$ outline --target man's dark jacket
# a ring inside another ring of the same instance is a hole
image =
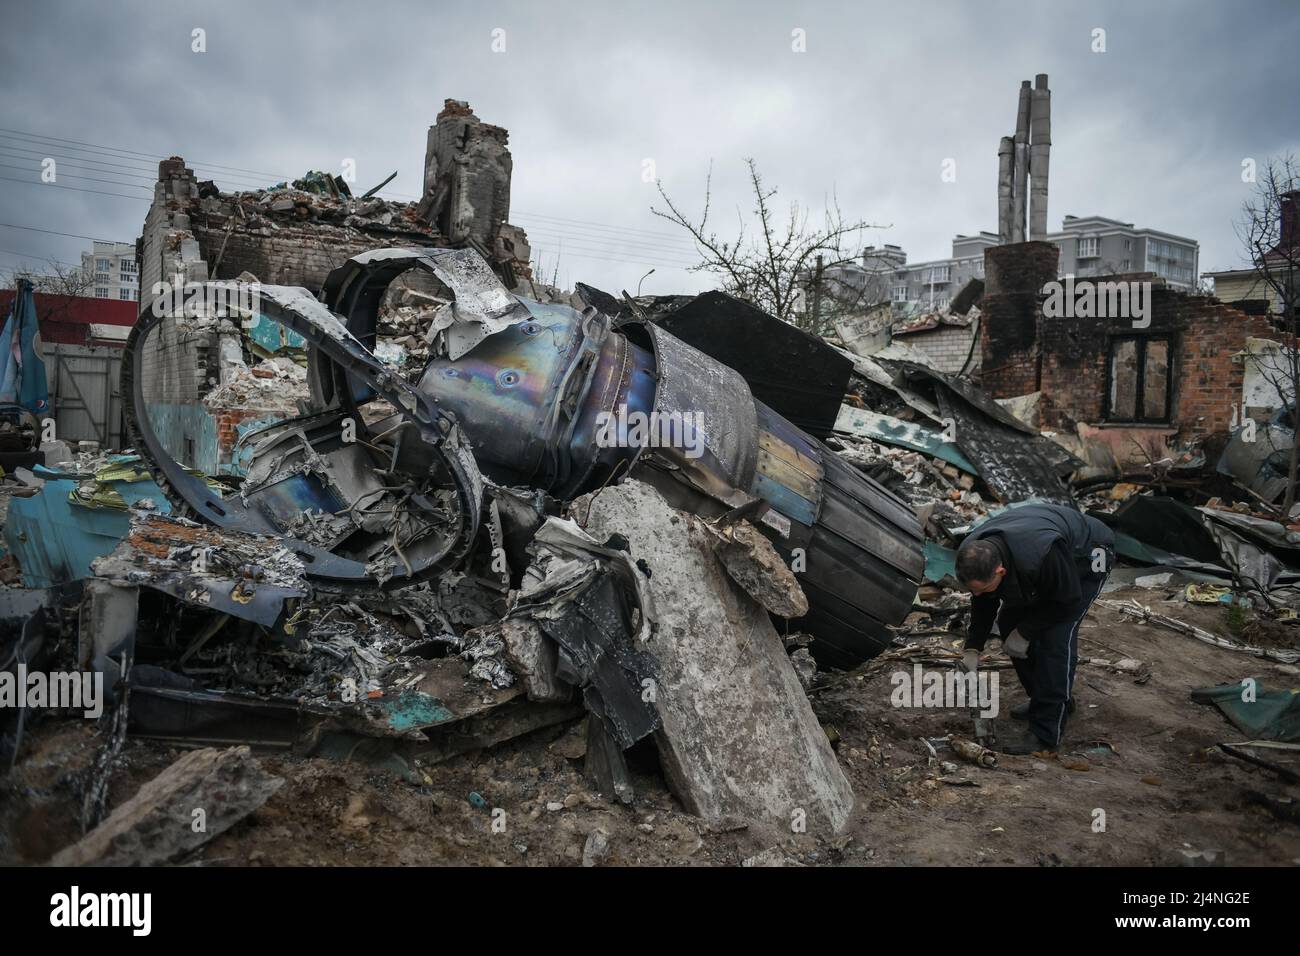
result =
[[[971,598],[971,623],[965,647],[982,650],[1001,607],[1025,609],[1016,626],[1027,638],[1077,614],[1083,582],[1102,578],[1111,566],[1115,535],[1101,522],[1064,505],[1032,504],[1005,510],[977,527],[965,540],[989,540],[998,547],[1006,574],[997,590]],[[1106,553],[1100,559],[1098,548]]]

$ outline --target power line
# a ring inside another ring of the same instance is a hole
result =
[[[643,248],[653,249],[676,254],[695,255],[696,251],[694,246],[676,246],[632,235],[601,232],[518,217],[511,215],[511,221],[526,226],[532,231],[550,231],[554,233],[572,235],[582,239],[606,242],[621,242],[636,245]]]
[[[605,242],[630,246],[672,256],[695,257],[695,247],[666,245],[634,236],[627,237],[613,233],[602,233],[594,230],[576,231],[572,228],[541,222],[534,223],[528,219],[518,219],[518,223],[527,227],[530,235],[544,232],[592,242]]]
[[[8,132],[19,138],[32,141],[37,145],[48,145],[47,141],[76,145],[68,145],[57,147],[75,152],[91,152],[93,157],[100,154],[131,161],[138,156],[155,164],[167,157],[98,144],[62,139],[0,128],[0,132]],[[294,177],[281,174],[186,159],[187,165],[196,170],[215,170],[215,177],[231,183],[242,183],[254,188],[266,189],[266,178],[274,182],[291,181]],[[245,178],[231,175],[231,170],[265,178],[252,182]],[[151,166],[123,167],[148,170]],[[74,157],[88,161],[89,157]],[[402,197],[414,200],[419,197]]]
[[[621,257],[611,260],[639,264],[657,265],[667,267],[688,268],[697,263],[683,260],[671,260],[653,255],[642,255],[636,249],[613,246],[603,246],[580,243],[564,237],[555,237],[541,236],[543,241],[552,242],[572,251],[604,255],[614,254]],[[620,258],[624,256],[636,258]]]
[[[576,225],[603,232],[646,237],[642,241],[647,245],[670,247],[669,251],[683,252],[695,249],[692,242],[665,232],[517,210],[516,215],[529,219],[568,225]],[[86,148],[74,150],[80,152],[91,150],[130,162],[138,162],[130,157],[141,157],[157,162],[163,157],[138,151],[1,128],[0,133],[10,133],[29,140],[58,142]],[[149,165],[127,165],[123,163],[113,163],[93,153],[91,157],[78,156],[64,159],[69,162],[73,160],[113,167],[150,175],[138,177],[151,182],[156,182],[156,174]],[[262,171],[192,160],[188,160],[189,165],[196,169],[228,169],[288,182],[292,177]],[[224,173],[217,177],[233,184],[243,184],[252,188],[265,189],[267,184],[260,182],[253,182]],[[418,202],[419,197],[393,192],[380,193]],[[23,150],[18,146],[9,148],[34,155],[41,155],[39,151]],[[111,175],[127,176],[126,172]]]
[[[636,255],[671,263],[694,265],[696,260],[687,256],[674,254],[665,250],[638,245],[638,243],[623,241],[602,241],[601,237],[588,237],[566,233],[557,233],[542,229],[529,231],[529,243],[534,246],[539,241],[551,241],[560,242],[577,247],[585,247],[594,252],[615,252],[620,255]]]
[[[21,258],[34,259],[52,262],[59,264],[68,264],[66,263],[61,263],[51,258],[40,256],[30,253],[0,248],[0,254],[6,254]]]
[[[115,240],[108,240],[84,235],[67,233],[16,224],[6,223],[0,222],[0,227],[3,227],[73,238],[84,239],[101,242],[115,242]]]
[[[610,261],[618,261],[634,264],[641,262],[669,267],[688,268],[696,263],[680,260],[667,261],[667,253],[659,250],[649,250],[657,254],[650,256],[640,256],[634,244],[622,243],[626,248],[620,249],[617,243],[613,243],[616,251],[639,256],[636,260],[610,258]],[[16,182],[31,185],[68,189],[76,191],[136,200],[144,202],[152,202],[145,197],[114,193],[66,185],[61,183],[45,183],[0,176],[0,180]],[[587,251],[595,253],[611,251],[607,246],[593,245],[589,237],[572,237],[539,229],[538,235],[567,240],[575,250]],[[120,184],[131,188],[145,188]],[[72,178],[89,178],[87,177],[68,177]]]
[[[539,246],[534,249],[534,257],[538,259],[543,252],[554,253],[558,258],[567,253],[571,253],[573,258],[622,263],[640,267],[649,264],[659,266],[666,269],[681,269],[685,272],[689,267],[676,264],[660,263],[645,259],[632,260],[594,254],[581,250],[573,250],[561,245],[552,250],[545,249]]]
[[[18,252],[14,250],[0,249],[0,254],[8,255],[25,261],[32,260],[73,269],[80,268],[80,264],[67,262],[55,259],[51,257],[41,256],[31,253]]]
[[[156,177],[152,177],[148,175],[137,175],[127,172],[118,172],[104,168],[104,165],[81,165],[57,156],[50,156],[57,161],[58,167],[67,167],[98,172],[106,172],[112,175],[152,182],[156,181]],[[26,156],[15,155],[19,152],[31,152],[24,150],[13,150],[0,145],[0,154],[4,154],[4,158],[27,160]],[[31,167],[23,167],[27,170]]]
[[[618,243],[629,248],[630,254],[639,254],[642,249],[655,253],[661,258],[672,258],[691,255],[695,248],[693,243],[664,232],[614,225],[587,220],[518,211],[517,215],[526,220],[538,220],[539,226],[532,231],[538,234],[592,242],[603,240],[606,234],[617,239]],[[69,145],[61,147],[79,152],[93,151],[90,157],[63,157],[63,161],[74,168],[92,171],[103,171],[113,176],[156,182],[156,177],[148,166],[130,165],[109,162],[98,154],[104,154],[131,162],[138,162],[131,157],[141,157],[157,161],[158,157],[139,151],[9,129],[0,128],[0,132],[38,142],[55,142]],[[288,178],[263,171],[191,161],[192,168],[229,169],[282,179]],[[67,178],[80,179],[148,191],[148,187],[123,182],[69,174]],[[250,183],[223,173],[218,175],[233,185],[245,185],[251,188],[264,189],[264,183]],[[126,195],[68,186],[79,191],[129,198],[135,198]],[[131,171],[126,173],[97,169],[94,164]],[[38,151],[22,149],[10,146],[10,150],[40,155]],[[580,234],[569,231],[566,226],[579,226],[584,229]],[[72,160],[79,160],[91,166],[73,164]],[[403,198],[416,199],[402,194],[389,193]]]
[[[575,258],[582,258],[636,265],[653,264],[669,268],[688,268],[688,266],[678,263],[669,263],[641,258],[633,260],[614,256],[597,254],[610,251],[602,248],[594,252],[586,248],[572,244],[567,246],[561,242],[557,244],[556,253],[560,255],[567,251]],[[0,228],[7,228],[96,242],[116,242],[116,240],[109,240],[82,234],[75,234],[12,223],[0,222]],[[538,244],[534,250],[538,254],[549,250]]]
[[[29,150],[6,143],[2,145],[6,152],[27,154],[34,157],[51,158],[66,165],[73,165],[77,160],[94,165],[76,167],[96,171],[108,172],[113,175],[142,179],[152,183],[157,181],[157,170],[147,164],[140,166],[112,163],[93,157],[84,157],[80,156],[68,157],[52,151]],[[261,189],[265,188],[264,181],[256,182],[235,178],[223,173],[214,174],[227,183]],[[209,175],[201,164],[190,164],[204,176]],[[118,168],[130,172],[117,172]],[[13,158],[25,158],[20,155]],[[103,167],[115,167],[110,169]]]
[[[152,200],[144,197],[113,193],[64,185],[59,183],[45,183],[0,176],[0,180],[47,187],[60,188],[83,192],[129,199],[144,202],[151,202]]]
[[[670,233],[604,224],[590,221],[551,216],[546,214],[532,213],[520,210],[515,210],[513,215],[542,220],[550,220],[561,223],[581,225],[602,229],[612,229],[625,232],[640,233],[653,238],[661,238],[672,242],[689,244],[690,240],[679,239]]]
[[[100,152],[116,153],[127,156],[133,155],[158,161],[164,158],[153,154],[100,144],[88,143],[0,127],[0,132],[9,133],[24,139],[69,144],[66,148],[85,147]],[[212,163],[202,163],[203,166],[216,169],[221,168],[248,173],[259,176],[270,176],[284,180],[284,175],[270,173],[263,171]],[[84,149],[76,151],[87,151]]]
[[[146,173],[150,182],[157,182],[157,164],[160,158],[151,163],[135,160],[131,157],[110,153],[102,154],[117,159],[124,159],[127,163],[112,163],[96,152],[88,156],[68,156],[55,151],[61,149],[88,152],[71,147],[57,147],[53,150],[35,150],[22,148],[31,145],[44,145],[18,141],[17,144],[9,143],[2,144],[9,150],[43,158],[47,156],[64,162],[79,161],[113,167],[137,173]],[[276,181],[286,177],[273,177],[267,174],[266,178],[255,180],[235,175],[207,164],[187,161],[188,165],[196,171],[197,175],[204,177],[211,176],[229,184],[250,188],[265,189],[269,179]],[[13,138],[0,135],[0,141]],[[114,173],[117,175],[126,175],[126,173]]]
[[[544,241],[558,241],[576,257],[638,265],[643,263],[671,268],[690,268],[698,263],[686,259],[694,250],[694,244],[662,232],[545,214],[519,211],[524,220],[537,220],[531,232]],[[57,137],[48,137],[0,127],[0,132],[35,141],[38,146],[50,141],[68,145],[58,148],[91,153],[91,157],[62,157],[62,161],[73,168],[152,182],[157,180],[148,167],[109,162],[101,154],[132,162],[134,157],[158,159],[147,153]],[[145,197],[72,186],[61,183],[45,183],[0,176],[0,180],[39,185],[47,185],[93,194],[148,201]],[[150,187],[112,180],[66,173],[64,178],[96,182],[150,192]],[[41,156],[40,152],[25,148],[20,138],[20,146],[3,145],[13,152]],[[12,227],[98,241],[91,237],[12,225]],[[275,176],[270,173],[238,167],[223,167],[256,175]],[[222,168],[222,164],[190,162],[192,168]],[[22,170],[27,167],[0,164],[0,168]],[[234,183],[240,181],[222,173],[220,177]],[[582,227],[580,232],[571,231],[570,227]],[[71,160],[79,160],[87,165],[79,165]]]
[[[153,192],[149,187],[141,186],[134,184],[111,180],[100,179],[95,177],[81,176],[74,174],[65,174],[64,178],[97,182],[121,186],[125,188],[134,188],[150,192]],[[0,168],[21,171],[30,171],[27,167],[17,166],[0,163]],[[41,184],[50,185],[56,185],[56,182],[47,182],[43,179]]]
[[[94,156],[89,157],[75,156],[65,156],[53,150],[35,150],[23,148],[28,144],[20,142],[20,144],[4,143],[3,148],[7,151],[15,153],[23,153],[36,157],[48,157],[70,162],[79,161],[95,164],[96,168],[113,167],[138,173],[148,174],[152,168],[149,164],[134,164],[112,163]],[[0,135],[0,142],[8,138]],[[156,173],[149,178],[156,180]]]

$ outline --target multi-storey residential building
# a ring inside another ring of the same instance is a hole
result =
[[[944,311],[953,296],[972,278],[984,278],[984,249],[998,245],[998,234],[984,231],[972,236],[958,235],[952,240],[952,255],[944,259],[908,264],[906,254],[899,246],[866,247],[860,261],[826,270],[829,292],[843,303],[839,290],[854,290],[863,306],[888,299],[894,306],[896,314]],[[1048,234],[1045,239],[1056,244],[1060,251],[1058,274],[1078,277],[1147,272],[1163,277],[1171,288],[1193,291],[1198,273],[1199,244],[1195,240],[1102,217],[1065,217],[1060,231]]]
[[[134,244],[102,241],[94,241],[92,251],[82,253],[82,268],[93,284],[87,294],[98,298],[138,301],[140,297],[139,286],[139,273]]]
[[[1065,216],[1061,232],[1048,233],[1047,240],[1056,243],[1061,250],[1060,275],[1082,276],[1150,272],[1162,277],[1171,288],[1189,291],[1195,290],[1198,275],[1199,243],[1192,239],[1152,229],[1137,229],[1132,224],[1097,216],[1083,217]]]
[[[948,259],[909,264],[905,253],[899,246],[869,247],[863,250],[860,262],[845,264],[826,270],[827,291],[843,304],[847,300],[840,290],[846,290],[864,306],[883,301],[892,302],[896,313],[923,311],[942,311],[952,297],[970,278],[983,276],[983,251],[986,245],[997,245],[997,235],[982,233],[974,237],[958,236],[953,239],[953,256]]]

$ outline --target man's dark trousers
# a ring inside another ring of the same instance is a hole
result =
[[[1092,580],[1084,579],[1080,583],[1082,593],[1079,602],[1062,612],[1069,616],[1033,633],[1021,631],[1029,646],[1026,658],[1011,658],[1019,679],[1030,698],[1028,718],[1029,726],[1038,738],[1054,747],[1059,746],[1065,727],[1078,658],[1078,630],[1092,603],[1099,594],[1106,580],[1105,576]],[[998,617],[998,631],[1005,638],[1013,631],[1028,609],[1022,608],[1003,608]],[[1111,567],[1111,557],[1107,555],[1106,568]]]

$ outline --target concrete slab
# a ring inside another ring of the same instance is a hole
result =
[[[587,516],[586,531],[600,541],[617,532],[629,540],[632,557],[647,563],[658,623],[646,646],[659,662],[662,677],[654,692],[663,727],[655,736],[670,786],[689,810],[712,822],[734,817],[782,833],[835,833],[846,825],[854,804],[853,792],[803,691],[782,642],[764,608],[732,581],[714,549],[715,536],[697,518],[672,509],[652,486],[632,480],[582,499],[574,510]]]

